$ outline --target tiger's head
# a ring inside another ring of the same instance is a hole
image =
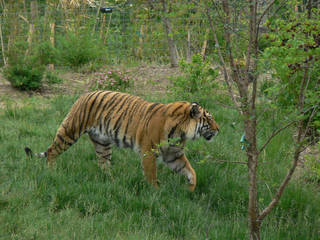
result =
[[[196,120],[196,123],[194,131],[194,137],[192,138],[203,137],[208,141],[212,140],[213,137],[217,135],[219,131],[219,127],[217,123],[215,121],[213,116],[205,109],[201,107],[198,103],[194,102],[192,104],[191,102],[190,113],[190,117],[195,120]]]

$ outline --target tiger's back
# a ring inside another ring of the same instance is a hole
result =
[[[84,133],[88,133],[95,140],[103,142],[109,141],[119,147],[129,147],[139,151],[141,145],[145,136],[150,135],[147,130],[150,120],[160,109],[164,109],[166,105],[158,103],[151,103],[146,101],[139,97],[124,93],[108,91],[97,91],[81,96],[72,107],[69,113],[59,128],[58,133],[61,132],[60,137],[56,139],[58,143],[63,145],[66,142],[72,144]],[[156,132],[154,128],[153,135]]]

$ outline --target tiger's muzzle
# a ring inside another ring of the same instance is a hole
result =
[[[215,130],[213,131],[209,131],[204,133],[203,136],[207,141],[211,141],[213,137],[218,135],[219,130]]]

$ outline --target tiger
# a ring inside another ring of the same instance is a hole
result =
[[[196,174],[188,160],[184,152],[185,145],[187,140],[193,140],[202,137],[209,141],[219,133],[219,127],[211,114],[196,102],[179,101],[167,104],[155,102],[149,102],[139,97],[126,93],[111,91],[94,91],[82,95],[75,102],[57,130],[53,143],[49,146],[46,152],[40,152],[35,156],[47,158],[48,167],[55,166],[56,158],[72,146],[84,134],[88,134],[90,139],[94,146],[98,161],[99,167],[105,168],[109,166],[112,154],[112,146],[126,148],[130,148],[139,153],[144,174],[147,181],[156,188],[158,187],[156,160],[159,159],[173,171],[187,178],[189,190],[193,192],[196,186]],[[28,156],[33,156],[32,150],[26,146],[25,151]]]

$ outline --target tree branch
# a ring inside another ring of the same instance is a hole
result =
[[[300,152],[300,145],[296,150],[294,155],[294,159],[292,167],[290,169],[287,174],[285,178],[282,182],[275,196],[269,204],[259,215],[257,219],[260,222],[267,216],[276,205],[279,201],[282,195],[284,190],[291,178],[297,166],[299,158]]]
[[[249,163],[242,161],[231,161],[223,160],[213,159],[215,162],[224,163],[239,164],[243,164],[247,165]]]
[[[271,140],[281,132],[296,122],[297,121],[293,121],[289,123],[273,132],[266,142],[265,143],[260,149],[258,153],[259,154],[261,153],[270,142]]]
[[[208,5],[206,5],[205,10],[205,12],[208,18],[210,27],[215,41],[215,47],[216,47],[223,71],[225,81],[227,85],[229,93],[231,97],[233,102],[235,105],[238,112],[240,113],[240,107],[234,96],[235,96],[234,91],[233,93],[232,86],[230,81],[230,77],[227,70],[227,66],[225,62],[221,52],[221,48],[217,36],[214,24],[210,14]]]
[[[320,137],[317,137],[315,138],[307,144],[302,148],[300,149],[299,153],[301,153],[305,151],[309,146],[311,146],[316,143],[320,140]]]
[[[30,22],[23,16],[19,14],[19,17],[23,20],[28,24],[30,24]]]
[[[265,15],[269,10],[275,2],[275,0],[273,0],[264,10],[257,22],[257,27],[259,30],[259,27],[263,18]]]
[[[260,222],[265,218],[278,203],[282,195],[296,168],[298,163],[301,151],[303,149],[303,144],[305,137],[303,133],[304,132],[303,119],[299,120],[298,130],[298,134],[296,140],[295,150],[294,155],[292,166],[289,170],[286,176],[279,187],[276,194],[272,200],[269,204],[259,215],[257,219]],[[309,80],[307,64],[306,66],[304,76],[301,82],[299,96],[298,105],[299,111],[302,115],[303,111],[305,96],[305,90]]]
[[[309,129],[310,124],[313,118],[318,111],[319,105],[317,105],[313,107],[313,110],[309,117],[308,121],[305,127],[305,132],[303,134],[303,138],[305,138],[307,133]]]

